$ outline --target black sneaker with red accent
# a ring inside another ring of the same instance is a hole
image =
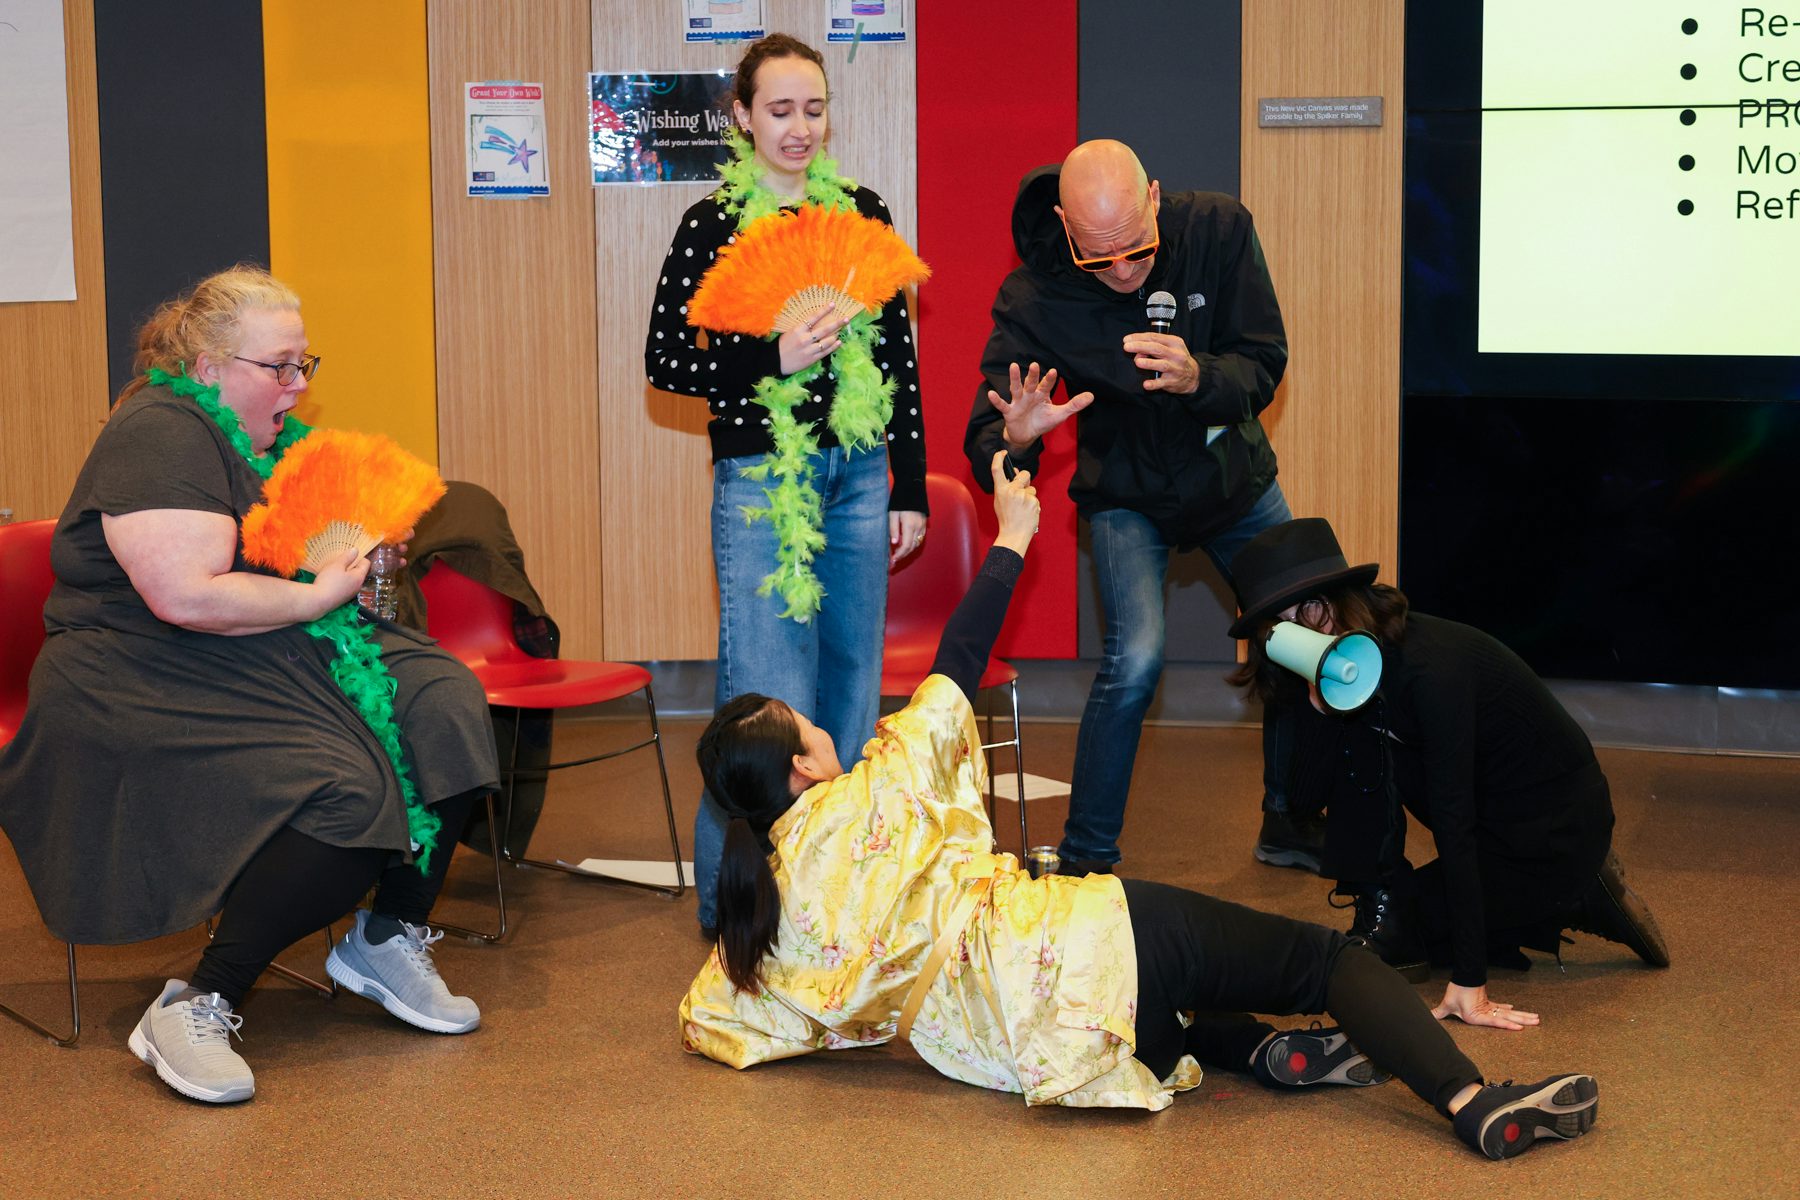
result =
[[[1321,1028],[1316,1022],[1310,1029],[1285,1031],[1272,1036],[1259,1045],[1251,1057],[1252,1072],[1259,1081],[1272,1088],[1298,1089],[1317,1084],[1338,1084],[1352,1086],[1372,1086],[1386,1082],[1391,1076],[1377,1067],[1351,1044],[1338,1028]]]
[[[1454,1131],[1465,1143],[1492,1159],[1499,1160],[1521,1154],[1542,1138],[1573,1139],[1591,1130],[1597,1118],[1598,1086],[1592,1075],[1564,1073],[1529,1085],[1491,1084],[1480,1089],[1453,1118]]]

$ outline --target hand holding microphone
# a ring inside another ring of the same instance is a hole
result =
[[[1122,348],[1134,357],[1135,366],[1149,374],[1143,385],[1145,391],[1165,391],[1177,394],[1191,394],[1198,389],[1199,367],[1182,338],[1171,332],[1177,309],[1175,297],[1167,291],[1156,291],[1148,299],[1145,311],[1151,332],[1125,336]]]

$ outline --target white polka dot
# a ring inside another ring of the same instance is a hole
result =
[[[911,436],[916,440],[919,436],[919,431],[915,430],[911,432]]]
[[[740,406],[744,406],[748,404],[748,398],[741,398],[739,402]]]
[[[722,221],[726,220],[727,214],[721,210],[716,215],[718,220]]]
[[[761,420],[761,425],[766,426],[770,426],[770,419],[766,417]]]
[[[661,283],[665,285],[668,283],[668,276],[664,275],[661,279]]]
[[[679,307],[679,312],[684,315],[688,312],[688,307],[685,303]]]
[[[684,250],[684,254],[690,258],[693,254],[693,250],[691,247]]]
[[[679,369],[679,363],[675,361],[671,360],[668,364],[671,369]]]
[[[737,418],[735,418],[734,423],[741,426],[744,420],[741,416]]]
[[[903,335],[902,340],[905,343],[910,344],[910,340],[911,340],[909,335]]]
[[[697,228],[698,223],[697,219],[693,219],[688,222],[690,228]]]
[[[695,363],[690,364],[690,372],[697,372],[699,365],[696,361]]]
[[[915,366],[915,362],[912,360],[907,360],[906,365],[908,368],[912,368]],[[685,313],[685,306],[683,310]]]
[[[691,285],[691,277],[684,277],[682,281],[683,286],[687,286]]]
[[[736,240],[735,234],[728,237],[727,244],[734,244]]]
[[[657,312],[661,313],[665,312],[665,307],[660,304],[657,307]]]
[[[899,310],[899,316],[903,318],[907,316],[906,308],[902,305]]]
[[[659,330],[655,332],[656,339],[663,339],[665,336],[664,332]]]
[[[916,384],[909,384],[909,390],[915,393],[918,389]]]
[[[916,416],[919,414],[919,410],[916,407],[909,409],[910,415]]]
[[[822,402],[822,397],[817,394],[812,394],[810,398],[814,402]]]
[[[733,335],[731,341],[737,343],[741,341],[741,337],[738,335]]]
[[[709,370],[717,370],[717,362],[709,362],[708,367]]]
[[[880,337],[878,344],[883,345],[887,345],[887,339],[884,337]]]
[[[710,260],[716,258],[716,252],[710,251],[708,253],[708,259]]]

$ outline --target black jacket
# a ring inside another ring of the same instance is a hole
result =
[[[1060,166],[1038,168],[1023,179],[1012,217],[1015,245],[1023,265],[1006,277],[992,309],[993,325],[964,445],[978,482],[991,487],[988,463],[1004,445],[1002,417],[986,397],[989,388],[1007,397],[1010,364],[1055,366],[1070,396],[1092,390],[1096,401],[1078,417],[1078,456],[1069,494],[1084,515],[1113,508],[1130,508],[1152,519],[1169,543],[1184,548],[1199,545],[1230,526],[1252,506],[1276,477],[1276,460],[1256,416],[1271,402],[1288,358],[1281,315],[1249,212],[1223,194],[1196,192],[1165,194],[1157,217],[1161,243],[1152,271],[1136,294],[1119,293],[1073,265],[1056,205]],[[1148,331],[1144,299],[1158,289],[1174,293],[1178,306],[1172,331],[1183,338],[1201,370],[1197,393],[1186,397],[1143,390],[1143,377],[1119,343],[1128,333]],[[1040,442],[1018,464],[1036,471]],[[1208,426],[1228,427],[1210,445]]]

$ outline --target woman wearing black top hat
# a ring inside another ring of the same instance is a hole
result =
[[[1229,632],[1249,642],[1249,656],[1232,680],[1267,699],[1311,691],[1312,706],[1303,705],[1290,789],[1297,802],[1327,809],[1324,873],[1356,901],[1352,933],[1402,972],[1422,979],[1428,959],[1451,967],[1451,979],[1434,1015],[1515,1030],[1539,1019],[1487,996],[1487,966],[1528,967],[1520,947],[1556,951],[1565,928],[1623,943],[1652,965],[1668,966],[1668,951],[1651,913],[1625,883],[1611,844],[1613,815],[1608,786],[1586,735],[1525,663],[1496,639],[1472,627],[1410,611],[1403,592],[1375,582],[1379,564],[1349,565],[1327,521],[1310,517],[1273,527],[1244,547],[1233,567],[1242,615]],[[1362,630],[1382,646],[1382,682],[1374,698],[1354,715],[1329,714],[1314,686],[1275,665],[1263,650],[1271,628],[1284,619],[1328,634]],[[1406,812],[1432,831],[1439,857],[1415,870],[1404,857]]]

